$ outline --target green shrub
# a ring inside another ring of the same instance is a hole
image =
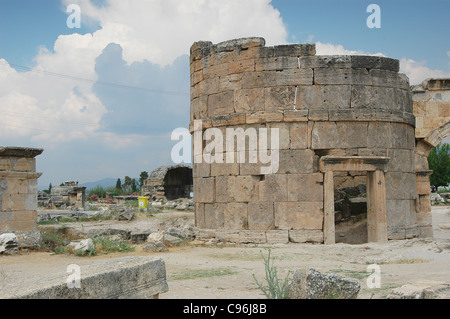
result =
[[[265,278],[268,286],[264,286],[259,283],[254,274],[253,273],[253,277],[260,290],[261,290],[268,299],[287,299],[287,288],[289,277],[290,271],[284,280],[278,278],[277,268],[273,264],[273,258],[271,261],[271,250],[269,249],[267,258],[261,253],[265,266]]]

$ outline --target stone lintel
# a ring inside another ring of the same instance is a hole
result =
[[[38,179],[42,174],[43,173],[27,172],[7,171],[0,171],[0,179],[10,178],[19,179]]]
[[[30,148],[18,147],[0,147],[0,156],[5,156],[29,158],[33,158],[43,153],[43,149]]]
[[[386,171],[387,164],[390,159],[389,157],[369,156],[323,156],[320,160],[320,170],[323,172],[330,171],[374,171],[378,170],[382,171]]]
[[[427,177],[432,175],[433,171],[434,170],[417,170],[416,173],[417,176],[427,176]]]

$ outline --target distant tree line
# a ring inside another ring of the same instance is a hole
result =
[[[97,186],[89,190],[88,196],[96,195],[100,198],[105,198],[110,195],[111,197],[116,196],[136,194],[140,193],[145,181],[148,177],[148,172],[144,171],[140,175],[139,181],[126,175],[123,181],[119,178],[118,178],[115,186],[111,186],[107,187]]]

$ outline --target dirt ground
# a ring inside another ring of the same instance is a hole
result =
[[[201,246],[186,245],[174,248],[162,253],[147,253],[142,250],[142,245],[137,245],[135,251],[130,253],[116,253],[91,257],[79,257],[71,255],[53,255],[41,252],[23,253],[13,256],[0,256],[0,285],[30,277],[39,277],[52,272],[65,270],[69,264],[87,265],[102,260],[134,255],[155,257],[165,260],[169,292],[160,295],[160,299],[254,299],[265,298],[255,281],[253,274],[259,282],[264,282],[264,264],[261,253],[267,256],[269,247],[274,258],[274,264],[278,269],[278,278],[285,278],[291,270],[313,268],[324,273],[335,273],[345,277],[359,280],[362,288],[357,298],[385,298],[393,288],[422,281],[427,281],[439,283],[450,282],[450,206],[434,206],[433,214],[434,239],[415,239],[389,242],[385,244],[374,243],[354,245],[340,243],[332,246],[303,244],[263,245],[237,245],[233,247]],[[74,223],[69,226],[85,232],[90,229],[110,227],[137,231],[166,229],[172,226],[193,225],[193,213],[160,213],[153,217],[142,217],[130,222],[119,222],[107,221],[91,223]],[[371,274],[366,270],[369,264],[378,264],[381,269],[381,288],[371,289],[367,286],[367,277]]]

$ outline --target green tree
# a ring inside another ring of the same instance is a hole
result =
[[[129,176],[125,176],[124,182],[123,185],[125,188],[131,186],[132,184],[132,180]]]
[[[140,173],[139,183],[140,187],[141,189],[142,187],[143,186],[145,181],[148,177],[149,176],[147,171],[144,171]]]
[[[133,193],[137,191],[137,184],[136,179],[132,179],[131,188],[131,189]]]
[[[116,189],[118,190],[122,190],[122,186],[120,178],[119,177],[116,183]]]
[[[432,149],[428,157],[429,168],[434,171],[430,178],[430,183],[436,187],[443,186],[447,186],[450,182],[450,156],[449,158],[450,145],[446,143],[442,144],[441,142],[437,147]]]

